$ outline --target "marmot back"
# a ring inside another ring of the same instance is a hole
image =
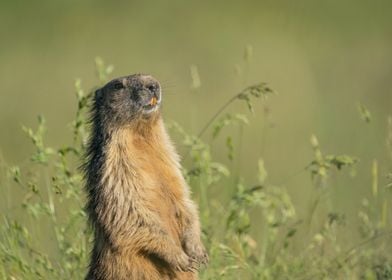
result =
[[[90,267],[86,279],[112,280],[133,279],[197,279],[197,270],[200,264],[206,263],[208,258],[200,239],[200,228],[197,209],[191,200],[188,187],[180,171],[179,159],[165,129],[160,113],[160,106],[162,99],[161,88],[157,80],[148,75],[137,74],[112,80],[102,88],[96,91],[91,114],[92,129],[84,165],[86,188],[88,198],[86,207],[90,221],[94,230],[94,245],[91,256]]]

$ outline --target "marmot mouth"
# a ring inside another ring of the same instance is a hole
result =
[[[154,111],[159,107],[160,102],[161,101],[156,98],[157,97],[152,97],[149,103],[143,106],[143,108],[146,113],[150,113]]]
[[[149,105],[145,105],[144,104],[143,109],[148,110],[150,110],[159,106],[155,105],[152,105],[148,104]]]

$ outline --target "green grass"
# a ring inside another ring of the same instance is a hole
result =
[[[243,134],[233,135],[231,127],[236,126],[242,132],[252,120],[253,104],[257,102],[268,103],[267,98],[274,98],[275,93],[265,82],[247,86],[239,93],[233,92],[233,97],[225,101],[200,131],[190,133],[177,122],[168,122],[171,134],[180,140],[183,153],[184,174],[194,192],[194,198],[199,204],[203,230],[203,238],[210,255],[210,264],[200,272],[200,279],[392,279],[391,239],[392,235],[390,202],[391,196],[392,174],[380,181],[381,175],[389,166],[383,166],[376,159],[368,163],[372,181],[369,185],[370,195],[357,202],[361,206],[356,219],[348,219],[345,214],[334,209],[331,193],[336,191],[335,181],[342,173],[355,175],[355,166],[362,159],[344,154],[326,154],[315,135],[310,136],[309,149],[314,151],[314,156],[305,167],[296,168],[299,172],[279,182],[269,181],[268,168],[261,157],[255,167],[257,180],[249,182],[241,176],[237,154],[241,151]],[[79,79],[75,84],[77,107],[75,119],[70,126],[71,142],[58,147],[48,147],[45,143],[45,132],[47,127],[44,117],[39,116],[37,129],[22,128],[34,146],[34,153],[18,166],[9,166],[1,161],[0,193],[4,211],[1,215],[0,236],[0,278],[5,279],[82,279],[85,273],[91,244],[91,232],[86,224],[86,216],[83,210],[84,198],[82,176],[77,168],[86,143],[87,132],[86,115],[91,91],[85,93]],[[308,205],[307,211],[298,212],[299,205],[295,205],[286,188],[298,174],[308,174],[313,191],[309,199],[303,199],[302,203]],[[113,69],[97,59],[98,86],[105,82]],[[214,145],[225,146],[227,157],[222,163],[216,160],[211,150]],[[392,152],[392,118],[388,120],[386,154]],[[244,112],[228,113],[227,108],[235,102],[246,104]],[[366,123],[372,121],[371,114],[362,103],[359,107],[360,115]],[[192,70],[193,84],[196,88],[200,82],[195,66]]]

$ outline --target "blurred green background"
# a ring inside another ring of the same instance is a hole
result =
[[[392,1],[355,1],[351,0],[305,1],[125,1],[60,0],[42,1],[1,0],[0,5],[0,151],[8,164],[21,163],[32,148],[21,129],[21,124],[35,128],[37,114],[43,114],[48,121],[47,145],[57,146],[71,139],[69,125],[75,114],[74,80],[81,77],[85,90],[98,85],[94,72],[94,60],[97,55],[116,67],[111,77],[139,72],[150,73],[162,81],[165,96],[163,109],[165,119],[178,121],[188,132],[196,134],[224,102],[248,85],[264,81],[280,94],[265,102],[258,102],[249,126],[226,132],[234,135],[238,175],[251,182],[256,180],[258,158],[264,158],[271,182],[286,185],[300,214],[307,212],[311,186],[309,172],[298,173],[314,158],[309,140],[313,132],[318,138],[324,153],[347,154],[361,158],[354,177],[347,172],[331,179],[334,187],[331,193],[334,210],[355,216],[362,197],[371,193],[371,163],[374,158],[380,162],[380,182],[385,183],[384,175],[392,168],[386,148],[387,118],[392,112]],[[225,145],[217,140],[213,146],[213,155],[227,163]],[[358,111],[358,103],[364,104],[372,114],[371,123],[362,120]],[[192,89],[191,65],[197,66],[202,86]],[[236,112],[247,111],[245,104],[235,103],[227,111]],[[226,186],[222,184],[213,194],[219,196]],[[243,58],[247,48],[249,61]],[[179,146],[182,155],[187,151]]]

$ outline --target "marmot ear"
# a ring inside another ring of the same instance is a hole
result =
[[[94,96],[96,100],[101,98],[102,94],[102,89],[100,88],[96,90]]]

